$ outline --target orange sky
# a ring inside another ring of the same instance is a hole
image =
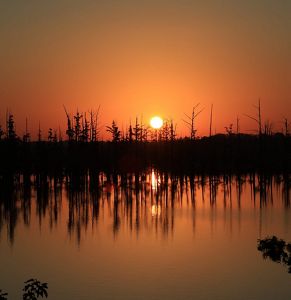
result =
[[[247,132],[256,125],[243,114],[256,115],[253,106],[261,97],[263,117],[272,121],[279,131],[284,116],[291,120],[291,2],[282,0],[232,1],[165,0],[129,1],[58,0],[42,1],[33,0],[28,1],[16,0],[0,2],[0,34],[1,38],[0,63],[0,124],[4,125],[6,108],[10,109],[16,118],[18,133],[22,134],[26,117],[29,118],[30,131],[37,127],[40,120],[44,132],[50,127],[66,126],[63,103],[72,114],[78,108],[81,112],[101,106],[101,122],[103,126],[109,125],[114,118],[122,128],[137,116],[143,115],[144,122],[148,122],[151,115],[158,114],[165,118],[173,118],[181,135],[185,135],[184,113],[190,114],[193,105],[199,102],[204,110],[197,119],[198,135],[208,134],[210,106],[214,104],[214,130],[224,133],[224,127],[235,122],[238,114],[241,129]],[[102,135],[106,138],[104,127]]]

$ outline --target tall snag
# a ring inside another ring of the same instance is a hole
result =
[[[195,139],[197,130],[195,124],[195,120],[199,114],[204,110],[202,109],[197,112],[197,109],[200,104],[199,102],[198,104],[193,107],[192,111],[192,115],[190,116],[184,113],[188,120],[183,120],[186,124],[186,125],[190,130],[190,139],[193,140]]]

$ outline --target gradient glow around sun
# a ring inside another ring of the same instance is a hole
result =
[[[162,118],[158,116],[155,116],[151,118],[150,123],[151,127],[155,129],[160,129],[163,125],[163,120]]]

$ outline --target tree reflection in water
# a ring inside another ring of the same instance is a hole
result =
[[[175,207],[181,207],[184,201],[195,210],[197,194],[199,192],[203,203],[208,200],[210,206],[215,206],[218,193],[223,196],[223,206],[233,201],[232,196],[236,192],[236,200],[240,209],[241,195],[245,189],[246,185],[250,186],[252,192],[251,196],[254,203],[259,202],[260,207],[273,202],[273,188],[280,191],[285,208],[290,206],[290,180],[289,175],[279,175],[273,176],[264,174],[232,175],[228,174],[220,175],[185,175],[164,173],[154,170],[142,173],[129,173],[123,174],[94,172],[90,170],[89,172],[69,172],[65,174],[48,175],[43,173],[34,175],[21,174],[11,175],[10,185],[0,180],[0,235],[5,225],[7,227],[8,239],[13,245],[15,234],[15,228],[20,220],[28,227],[31,221],[32,210],[34,206],[40,228],[44,218],[48,216],[50,229],[57,227],[63,208],[67,205],[67,229],[70,237],[75,237],[79,244],[83,233],[90,226],[98,226],[100,213],[106,210],[112,221],[112,232],[115,238],[123,226],[127,226],[130,231],[138,235],[141,230],[160,233],[165,237],[173,233],[175,224]],[[193,229],[195,226],[195,218],[193,213]]]

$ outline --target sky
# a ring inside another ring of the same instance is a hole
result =
[[[39,121],[44,132],[50,127],[65,129],[66,121],[63,104],[72,115],[77,110],[84,112],[100,107],[100,119],[103,130],[101,136],[106,139],[105,127],[115,120],[120,128],[124,128],[137,117],[142,118],[144,123],[148,123],[151,116],[158,115],[166,119],[173,119],[177,126],[177,133],[183,136],[188,132],[182,119],[191,114],[192,107],[198,103],[203,111],[196,119],[198,135],[208,134],[210,110],[213,103],[213,132],[225,132],[224,127],[239,120],[241,131],[249,132],[256,128],[256,123],[244,115],[256,116],[255,104],[261,99],[263,121],[272,121],[274,129],[281,130],[284,117],[291,118],[291,1],[287,0],[200,0],[44,0],[0,0],[0,123],[4,127],[6,110],[11,111],[15,117],[18,133],[21,134],[25,126],[25,119],[28,118],[29,129],[35,137]]]

